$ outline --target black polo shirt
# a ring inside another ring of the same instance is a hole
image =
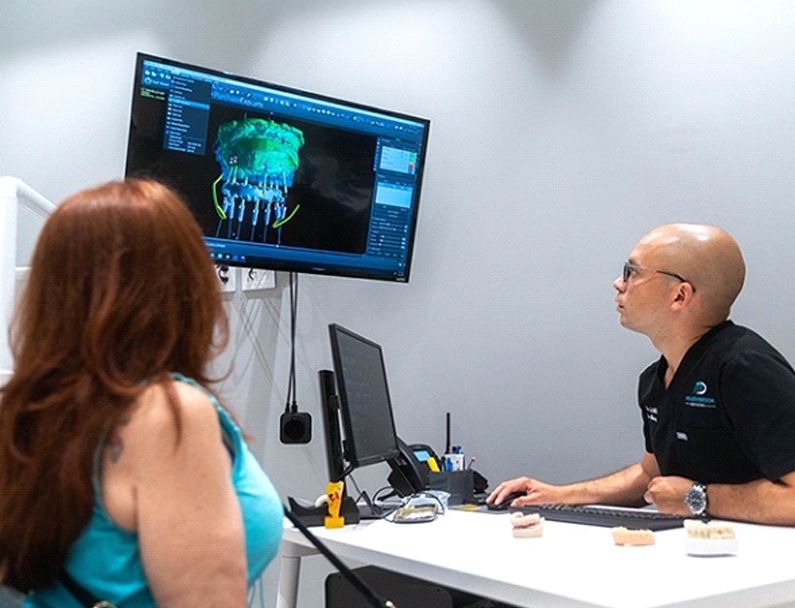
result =
[[[639,384],[639,403],[642,411],[646,451],[655,454],[662,475],[676,475],[706,483],[742,483],[761,478],[776,480],[795,469],[795,371],[780,353],[755,332],[727,321],[712,329],[688,350],[667,390],[662,382],[668,363],[662,358],[641,373]]]

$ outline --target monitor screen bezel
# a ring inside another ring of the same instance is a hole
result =
[[[277,84],[258,79],[139,52],[136,61],[126,160],[125,175],[157,179],[165,182],[182,193],[179,181],[189,178],[169,176],[169,167],[163,167],[164,152],[156,159],[160,162],[145,166],[140,157],[147,141],[139,134],[137,123],[143,111],[137,112],[138,104],[145,103],[141,98],[141,85],[145,62],[154,62],[217,79],[224,79],[300,100],[319,103],[321,107],[338,108],[342,111],[359,112],[392,121],[397,124],[404,120],[407,126],[421,126],[422,134],[415,133],[415,140],[420,141],[409,211],[410,215],[405,224],[407,230],[404,254],[397,261],[391,256],[372,255],[367,251],[357,254],[329,248],[285,247],[261,247],[247,243],[242,249],[240,242],[231,244],[234,252],[248,249],[249,256],[244,258],[228,253],[229,241],[206,232],[204,237],[215,263],[238,266],[405,283],[409,281],[412,269],[429,135],[430,121],[421,117]],[[376,172],[373,168],[373,191],[368,208],[371,212],[375,205],[376,188],[381,186],[386,182],[376,180]],[[362,136],[373,137],[377,144],[388,139],[386,134],[378,135],[371,131],[361,131]],[[333,125],[317,122],[318,128],[345,130],[342,126]],[[269,109],[260,111],[263,115],[280,116]],[[372,225],[368,222],[366,236],[369,242]],[[213,102],[219,108],[227,105]],[[321,122],[327,118],[315,118]],[[159,137],[163,137],[162,128]]]
[[[334,370],[334,375],[336,379],[338,402],[344,433],[344,458],[350,465],[351,469],[356,469],[361,467],[388,461],[400,456],[399,440],[397,434],[383,353],[381,345],[359,334],[337,324],[329,324],[329,330]],[[354,410],[351,406],[346,384],[342,350],[338,339],[341,335],[359,342],[373,349],[378,353],[380,360],[380,369],[382,377],[393,440],[393,445],[377,454],[359,454],[360,444],[357,440],[354,421]]]

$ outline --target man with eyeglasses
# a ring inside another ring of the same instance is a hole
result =
[[[739,520],[795,526],[795,371],[782,355],[757,334],[728,320],[730,309],[741,290],[746,270],[739,246],[727,232],[711,225],[671,224],[655,228],[639,241],[614,284],[621,325],[648,336],[662,357],[641,373],[638,390],[646,449],[639,462],[606,477],[565,485],[551,485],[526,476],[500,483],[486,501],[499,504],[512,494],[524,494],[513,501],[514,506],[548,503],[638,505],[652,502],[660,511],[684,515]]]

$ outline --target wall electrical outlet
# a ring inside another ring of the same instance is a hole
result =
[[[240,268],[242,289],[245,291],[253,291],[270,289],[275,288],[275,271],[252,268]]]
[[[215,267],[217,276],[219,281],[220,287],[222,293],[234,293],[237,287],[238,269],[227,265],[217,264]]]

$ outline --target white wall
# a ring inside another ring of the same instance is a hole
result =
[[[795,333],[790,328],[795,288],[789,277],[794,252],[792,211],[795,86],[795,5],[784,1],[630,0],[391,0],[239,0],[223,3],[134,1],[124,5],[91,0],[53,3],[42,0],[12,0],[0,26],[0,174],[16,175],[55,201],[78,188],[122,175],[135,51],[140,50],[427,117],[433,120],[412,280],[405,286],[304,275],[300,280],[297,362],[299,406],[314,415],[316,439],[307,447],[278,444],[278,418],[284,406],[289,358],[286,275],[266,298],[231,297],[236,340],[223,362],[235,367],[223,390],[256,440],[255,447],[282,495],[313,497],[325,487],[325,473],[316,371],[331,365],[326,325],[336,321],[381,342],[385,348],[399,432],[407,440],[443,445],[445,411],[453,412],[454,440],[478,458],[478,468],[493,482],[525,472],[559,482],[616,469],[639,457],[642,446],[635,396],[635,375],[656,356],[647,339],[619,328],[610,285],[637,239],[655,224],[679,220],[716,223],[729,229],[745,248],[749,277],[733,318],[762,332],[790,358],[795,358]],[[302,592],[306,606],[320,605],[322,565],[310,565]],[[379,468],[356,477],[361,486],[375,490],[387,471]]]

